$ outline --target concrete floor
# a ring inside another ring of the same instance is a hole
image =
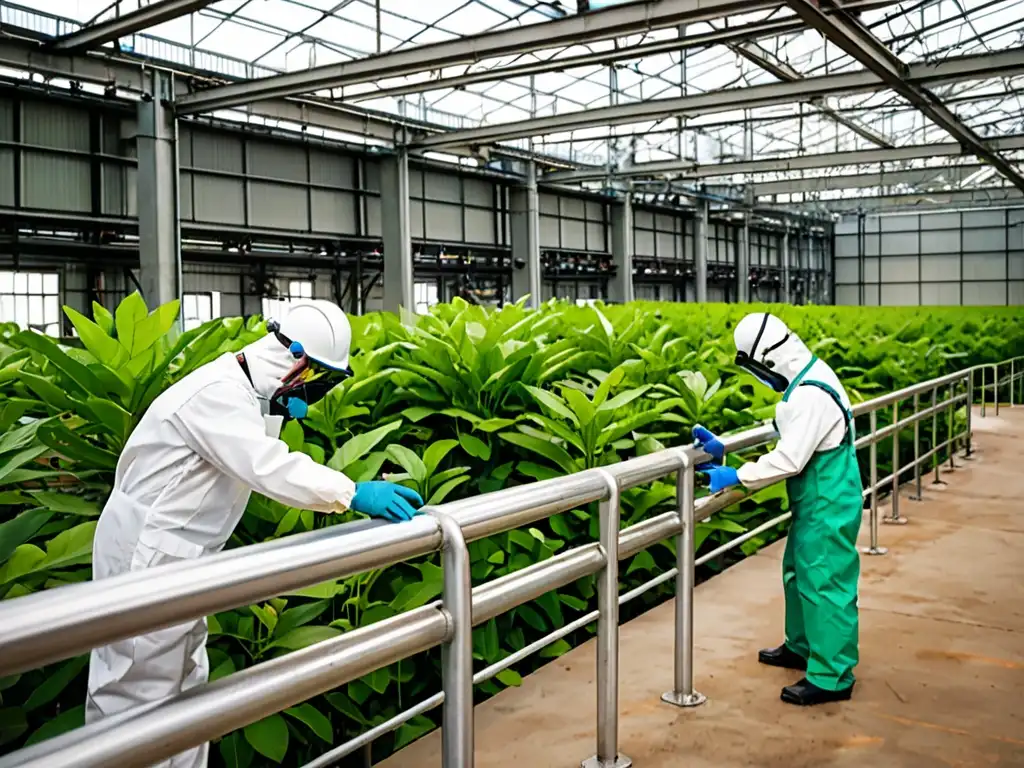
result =
[[[783,600],[780,579],[781,545],[772,546],[697,588],[696,606],[696,687],[710,699],[703,707],[684,711],[660,703],[659,697],[672,683],[672,603],[665,604],[624,625],[621,632],[620,749],[639,768],[731,768],[735,766],[902,768],[1024,766],[1024,415],[1024,407],[975,420],[977,454],[946,478],[947,486],[924,485],[925,503],[908,500],[912,489],[904,489],[900,510],[912,519],[907,527],[882,526],[879,536],[889,555],[863,558],[861,593],[861,659],[853,702],[799,709],[779,702],[779,689],[801,675],[756,664],[756,649],[782,640]],[[572,768],[595,752],[594,645],[591,641],[530,676],[519,689],[507,689],[476,709],[476,768]],[[439,765],[440,732],[435,732],[382,763],[385,768],[431,768]]]

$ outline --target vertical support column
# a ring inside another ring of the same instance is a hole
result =
[[[709,204],[706,199],[701,199],[699,209],[699,214],[696,222],[695,241],[695,298],[697,303],[706,303],[708,299],[708,248]]]
[[[414,307],[414,277],[411,244],[409,186],[408,150],[400,146],[392,156],[381,158],[381,198],[384,275],[383,282],[384,288],[383,309],[397,314],[402,307],[411,312]]]
[[[627,190],[621,204],[613,204],[611,225],[612,239],[612,258],[617,271],[609,286],[609,298],[612,302],[625,303],[633,301],[635,296],[633,274],[634,236],[631,188]]]
[[[745,214],[744,224],[739,234],[740,238],[737,257],[737,302],[742,303],[750,302],[749,293],[750,249],[750,232],[749,217]]]
[[[512,285],[514,302],[529,295],[528,305],[536,309],[542,301],[542,272],[541,268],[539,236],[540,223],[536,165],[534,161],[528,161],[527,166],[525,186],[510,189],[511,226],[510,230],[513,261]]]
[[[887,548],[878,546],[878,510],[877,506],[878,494],[877,455],[877,412],[873,410],[869,414],[871,440],[869,452],[870,480],[870,515],[869,519],[870,531],[870,546],[861,549],[866,555],[883,555],[887,553]]]
[[[789,271],[790,257],[789,251],[790,239],[788,225],[782,239],[781,257],[783,274],[783,284],[780,298],[783,303],[790,303],[791,299],[790,290],[791,292],[790,269]]]
[[[901,516],[899,507],[900,501],[900,476],[901,472],[900,445],[900,428],[895,427],[892,440],[893,461],[892,498],[890,516],[883,518],[883,523],[893,525],[904,525],[908,522],[907,518]],[[899,423],[899,402],[893,404],[892,414],[894,427]]]
[[[140,284],[145,299],[150,309],[182,297],[182,270],[180,248],[177,136],[177,125],[171,107],[173,92],[173,77],[170,73],[153,70],[151,91],[138,103],[137,151],[138,155],[137,200],[139,231]]]
[[[627,757],[618,753],[618,676],[619,642],[618,545],[620,510],[620,496],[617,480],[609,473],[599,469],[606,484],[608,497],[600,503],[600,545],[605,558],[605,565],[597,578],[598,620],[596,684],[597,688],[597,755],[582,761],[582,768],[630,768],[632,761]]]
[[[695,581],[694,488],[694,467],[685,465],[677,471],[677,505],[681,528],[676,538],[677,561],[676,576],[674,658],[674,689],[662,695],[662,700],[672,705],[685,708],[698,706],[706,702],[706,697],[693,688],[693,637],[694,633],[693,604]]]
[[[452,627],[451,639],[442,646],[443,689],[444,693],[442,732],[442,768],[474,768],[473,658],[472,627],[471,564],[467,546],[460,525],[447,514],[430,511],[438,521],[443,535],[443,584],[442,607]]]

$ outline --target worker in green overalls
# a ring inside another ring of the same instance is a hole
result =
[[[828,365],[816,358],[779,318],[767,313],[748,314],[734,329],[738,365],[784,396],[776,409],[775,424],[780,436],[776,449],[737,469],[723,465],[723,444],[701,425],[694,428],[695,439],[714,459],[697,468],[709,476],[712,493],[739,484],[753,491],[785,478],[793,517],[783,560],[783,579],[786,605],[785,642],[777,648],[761,650],[758,659],[764,664],[807,672],[803,679],[782,689],[782,701],[798,705],[811,705],[850,699],[858,657],[858,584],[860,564],[856,542],[862,518],[862,492],[850,402],[837,377]]]

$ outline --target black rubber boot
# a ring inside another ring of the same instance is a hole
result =
[[[761,664],[795,670],[804,671],[807,669],[807,660],[784,644],[776,648],[760,650],[758,654],[758,660]]]
[[[853,686],[839,691],[830,691],[814,685],[805,678],[794,684],[783,688],[781,692],[781,701],[799,706],[810,706],[832,702],[845,701],[851,699]]]

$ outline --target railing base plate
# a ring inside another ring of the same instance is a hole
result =
[[[860,550],[865,554],[874,556],[878,556],[887,554],[888,550],[886,547],[864,547]]]
[[[689,694],[684,694],[673,692],[664,693],[660,699],[664,702],[682,708],[692,708],[704,704],[707,700],[706,696],[696,691]]]
[[[882,517],[882,524],[893,525],[905,525],[909,522],[908,518],[902,516],[897,518],[887,517]]]
[[[581,764],[581,768],[631,768],[633,764],[632,760],[626,756],[619,754],[613,763],[600,759],[596,756],[584,760]]]

